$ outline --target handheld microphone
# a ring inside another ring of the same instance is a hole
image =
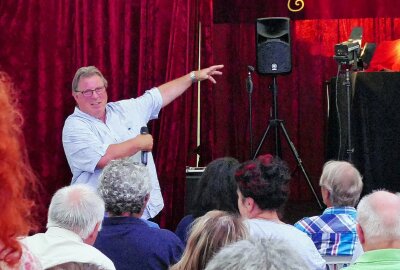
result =
[[[148,151],[141,151],[141,163],[146,166],[147,165],[148,155]],[[149,134],[149,131],[147,126],[142,126],[140,130],[140,134],[144,135],[145,134]]]
[[[253,92],[253,84],[251,75],[254,70],[255,70],[253,66],[249,65],[248,68],[248,76],[246,80],[246,84],[247,90],[250,94]]]

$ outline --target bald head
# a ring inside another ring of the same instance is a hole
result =
[[[385,191],[376,191],[362,198],[357,208],[358,214],[358,221],[364,235],[365,241],[372,245],[379,242],[381,247],[384,242],[391,247],[392,243],[400,240],[400,198],[398,195]]]
[[[329,198],[331,206],[355,206],[359,200],[363,185],[362,178],[359,172],[351,163],[344,161],[329,161],[324,165],[322,174],[320,178],[320,186],[326,189],[329,193]]]

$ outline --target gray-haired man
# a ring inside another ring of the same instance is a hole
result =
[[[355,207],[359,199],[363,186],[362,177],[356,168],[351,164],[345,161],[329,161],[324,165],[322,174],[320,180],[321,191],[323,200],[327,208],[320,216],[308,217],[297,222],[294,226],[308,235],[313,241],[321,255],[329,255],[352,256],[354,252],[354,248],[359,246],[356,230],[356,217],[357,213]]]
[[[113,260],[118,270],[126,270],[167,269],[179,260],[183,250],[183,246],[179,238],[173,233],[167,230],[151,227],[140,218],[144,210],[149,199],[151,187],[147,167],[134,163],[129,159],[121,159],[112,161],[105,167],[100,177],[100,185],[98,191],[103,198],[108,216],[104,220],[102,229],[94,245],[111,259]]]
[[[37,256],[43,267],[45,269],[61,264],[69,262],[88,263],[97,265],[107,270],[115,270],[113,262],[101,252],[92,246],[96,239],[104,216],[104,202],[94,190],[88,186],[83,184],[79,184],[62,188],[55,193],[51,201],[48,214],[47,231],[23,239],[22,241],[29,249],[33,254]]]
[[[376,191],[362,198],[357,208],[358,216],[357,232],[361,243],[365,253],[358,258],[355,263],[346,269],[351,270],[370,270],[374,269],[385,270],[396,270],[400,269],[400,198],[398,194],[397,195],[386,191]]]

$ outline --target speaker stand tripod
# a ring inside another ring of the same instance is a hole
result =
[[[270,87],[272,91],[273,95],[273,119],[270,119],[267,127],[264,133],[255,153],[254,152],[253,160],[256,158],[271,128],[275,129],[274,130],[275,138],[275,154],[281,158],[281,152],[280,129],[284,134],[284,136],[296,161],[298,166],[301,170],[307,183],[317,202],[320,208],[320,209],[324,209],[316,193],[312,184],[304,167],[301,159],[294,145],[289,136],[284,124],[284,121],[278,118],[278,113],[277,94],[278,90],[276,76],[273,76],[273,81]]]

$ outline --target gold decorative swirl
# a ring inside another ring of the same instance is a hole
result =
[[[291,0],[288,0],[288,4],[287,5],[288,9],[292,12],[298,12],[302,10],[303,9],[305,5],[304,0],[295,0],[294,5],[295,6],[299,8],[295,9],[292,9],[291,6]]]

